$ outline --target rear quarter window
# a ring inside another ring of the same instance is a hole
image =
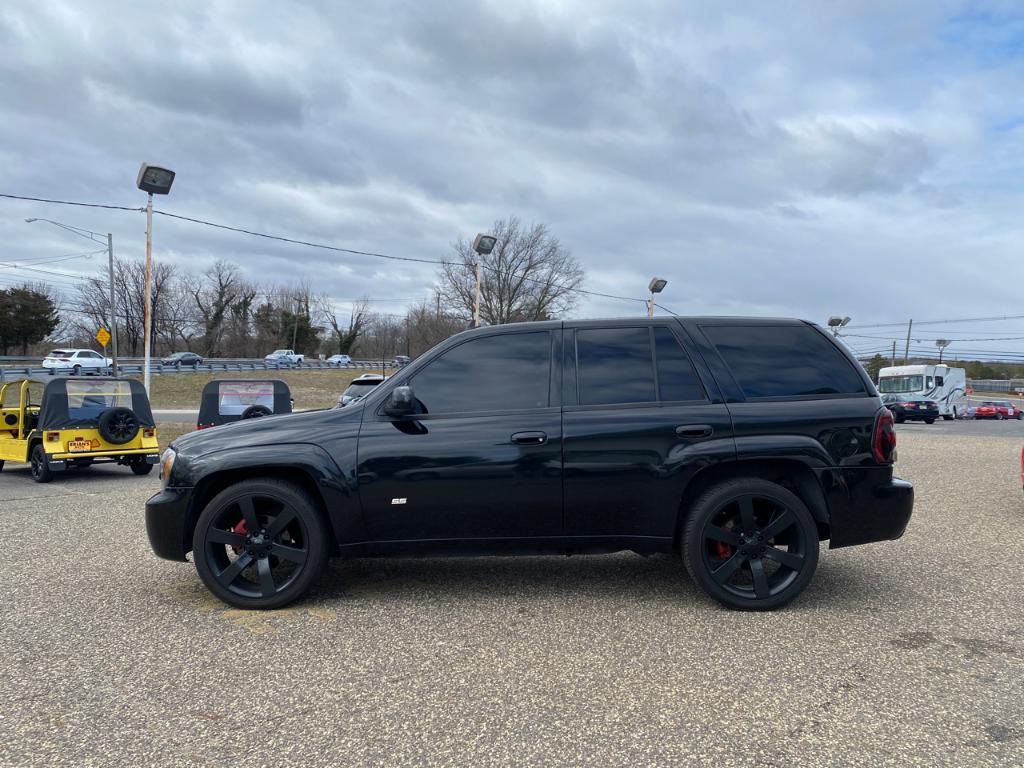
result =
[[[708,325],[700,328],[725,361],[747,398],[857,395],[866,393],[862,378],[847,357],[838,350],[829,339],[811,326],[731,325]]]

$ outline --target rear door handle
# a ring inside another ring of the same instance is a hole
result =
[[[676,427],[675,432],[678,437],[683,438],[700,438],[713,436],[713,427],[710,425],[681,425]]]
[[[511,435],[511,441],[516,444],[525,445],[544,445],[547,441],[547,434],[541,431],[525,431],[515,433]]]

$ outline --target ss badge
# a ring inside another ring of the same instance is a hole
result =
[[[392,505],[405,505],[408,499],[404,498],[393,498],[391,502]]]

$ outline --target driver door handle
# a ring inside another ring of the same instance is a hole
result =
[[[713,433],[713,426],[704,424],[696,425],[681,425],[676,427],[675,432],[678,437],[683,438],[696,438],[711,437]]]
[[[524,445],[544,445],[547,441],[547,434],[541,431],[525,431],[515,433],[511,435],[511,442],[515,444]]]

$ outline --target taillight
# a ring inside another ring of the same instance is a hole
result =
[[[155,429],[151,428],[143,428],[143,436],[146,438],[151,438],[155,436]]]
[[[46,432],[46,440],[49,442],[59,442],[60,438],[60,432]]]
[[[883,408],[876,417],[872,442],[873,452],[876,461],[883,464],[892,464],[896,459],[896,436],[893,417],[892,413],[887,408]]]

